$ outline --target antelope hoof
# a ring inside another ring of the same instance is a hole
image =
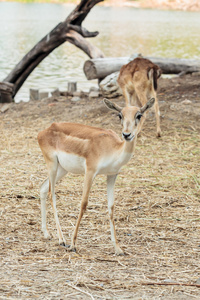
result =
[[[67,242],[62,241],[64,242],[59,242],[60,247],[61,246],[68,247],[70,246],[65,243]]]
[[[67,245],[65,239],[63,238],[61,239],[59,239],[59,245],[64,246],[66,246]]]
[[[48,231],[43,231],[45,241],[46,240],[50,240],[51,238],[50,233],[49,235]]]
[[[74,252],[76,252],[76,247],[74,246],[70,246],[69,249],[69,251]]]
[[[125,255],[122,249],[121,248],[117,248],[115,251],[115,254],[119,256],[121,256]]]
[[[159,132],[161,131],[157,132],[157,138],[160,138],[161,136],[161,132]]]

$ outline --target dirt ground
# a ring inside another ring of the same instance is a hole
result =
[[[52,98],[37,102],[11,104],[8,110],[0,114],[0,217],[0,299],[173,299],[200,299],[200,155],[200,75],[189,75],[170,79],[161,79],[158,94],[161,112],[162,138],[156,139],[156,133],[154,111],[150,112],[142,133],[138,140],[134,158],[122,170],[117,179],[115,191],[115,217],[118,240],[126,255],[116,257],[111,241],[106,196],[106,176],[98,176],[93,185],[87,210],[79,230],[77,253],[70,253],[65,247],[59,246],[52,210],[48,202],[48,226],[52,236],[52,240],[44,240],[41,231],[39,188],[46,176],[46,167],[36,139],[39,131],[45,128],[55,121],[73,121],[91,125],[114,129],[120,134],[121,128],[118,118],[104,106],[101,98],[91,100],[84,98],[79,102],[73,102],[68,98]],[[66,239],[69,243],[79,211],[83,180],[83,176],[68,175],[56,186],[58,211],[62,228]],[[118,104],[123,105],[123,98],[113,99]]]

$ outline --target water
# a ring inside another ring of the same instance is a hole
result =
[[[148,56],[189,58],[200,59],[200,12],[165,11],[145,9],[104,7],[97,5],[89,14],[83,24],[90,31],[100,31],[100,34],[95,38],[91,38],[90,42],[94,44],[102,50],[106,56],[129,56],[136,52]],[[75,6],[67,4],[31,3],[0,2],[0,81],[4,79],[24,55],[44,36],[60,22],[64,20]],[[17,101],[28,101],[29,97],[29,88],[38,88],[42,91],[50,91],[56,88],[62,90],[66,90],[68,81],[78,81],[78,89],[88,90],[91,85],[95,85],[96,81],[87,81],[83,71],[83,63],[88,59],[87,55],[77,48],[69,43],[65,43],[49,55],[31,74],[17,94],[15,100]]]

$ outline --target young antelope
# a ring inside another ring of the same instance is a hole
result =
[[[144,106],[147,103],[148,99],[155,98],[155,104],[154,106],[156,119],[157,129],[157,137],[161,137],[160,118],[160,114],[156,90],[157,92],[157,80],[161,75],[162,71],[158,66],[147,59],[138,57],[121,68],[118,78],[118,83],[122,90],[125,100],[126,106],[132,105],[136,105],[140,107]],[[146,112],[143,116],[142,121],[140,125],[140,131],[144,121],[146,117]]]

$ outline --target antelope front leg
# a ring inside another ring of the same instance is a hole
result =
[[[122,255],[123,253],[122,249],[119,247],[116,236],[116,232],[115,227],[113,214],[114,212],[114,187],[117,175],[117,174],[108,176],[107,177],[107,191],[108,205],[108,209],[110,220],[111,235],[111,239],[114,245],[115,249],[115,253],[118,255]]]
[[[123,94],[125,98],[125,100],[126,106],[130,106],[131,104],[131,97],[129,93],[126,88],[125,86],[122,90]]]
[[[161,133],[160,122],[160,112],[158,102],[157,97],[155,97],[155,102],[154,106],[156,119],[157,131],[157,137],[161,137]]]
[[[83,194],[82,198],[80,211],[76,225],[72,238],[71,243],[70,250],[72,251],[76,251],[76,245],[77,235],[80,223],[83,215],[86,210],[88,202],[89,193],[92,185],[92,183],[95,177],[95,173],[92,171],[87,171],[85,175],[84,181]]]

